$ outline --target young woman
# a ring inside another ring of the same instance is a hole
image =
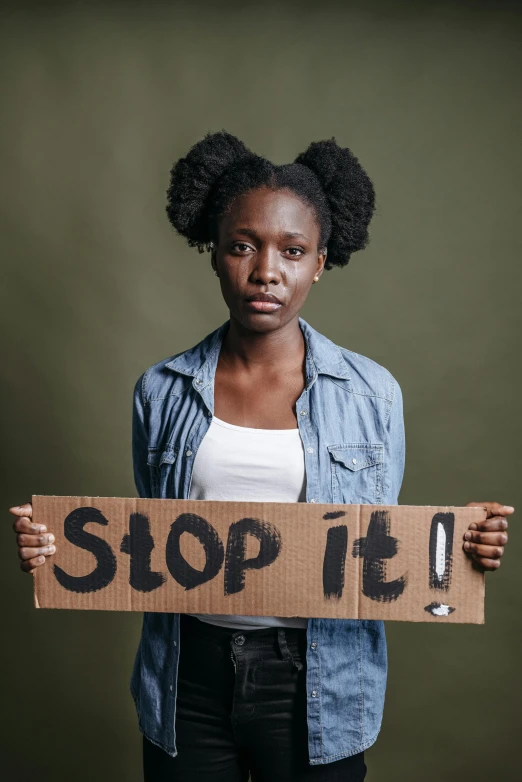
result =
[[[365,247],[375,202],[372,183],[354,155],[331,140],[314,143],[293,164],[277,166],[249,151],[239,140],[224,132],[208,135],[172,168],[167,211],[172,225],[192,246],[207,247],[231,318],[194,347],[149,368],[137,382],[134,399],[133,450],[136,486],[141,497],[300,502],[397,504],[403,474],[405,450],[401,391],[393,376],[376,362],[334,344],[298,316],[313,284],[318,283],[324,270],[347,265],[352,253]],[[144,777],[147,782],[247,782],[304,780],[357,782],[365,777],[364,751],[376,740],[383,710],[387,662],[383,622],[371,621],[146,613],[131,685],[144,742]],[[506,540],[507,517],[514,509],[495,503],[469,503],[487,506],[489,519],[465,533],[464,549],[487,571],[498,568]],[[54,552],[53,535],[32,523],[30,505],[12,509],[24,571],[31,572]]]

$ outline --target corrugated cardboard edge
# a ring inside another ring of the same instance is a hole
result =
[[[36,574],[34,571],[32,575],[33,583],[33,600],[35,608],[39,609],[40,607],[37,594],[36,578]],[[32,494],[31,499],[31,504],[34,511],[34,503],[36,496]]]
[[[33,592],[34,604],[35,608],[39,609],[40,607],[36,590],[36,580],[34,577],[34,573],[33,575]]]

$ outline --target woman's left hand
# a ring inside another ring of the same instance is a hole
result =
[[[477,564],[483,570],[496,570],[500,565],[508,537],[507,533],[508,523],[506,516],[511,515],[514,511],[513,507],[500,504],[496,502],[469,502],[465,507],[485,507],[487,512],[487,517],[485,521],[471,523],[468,530],[464,535],[464,550]]]

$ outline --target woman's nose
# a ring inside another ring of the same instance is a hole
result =
[[[280,268],[280,262],[279,253],[275,250],[271,250],[267,248],[266,250],[259,250],[255,256],[255,264],[251,276],[254,282],[266,284],[272,282],[279,282],[281,277]]]

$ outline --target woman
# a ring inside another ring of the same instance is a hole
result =
[[[276,166],[249,151],[239,140],[224,132],[208,135],[172,168],[167,210],[172,226],[194,246],[210,249],[211,266],[218,278],[231,318],[194,347],[149,368],[137,382],[134,399],[133,452],[136,485],[141,497],[337,503],[397,503],[404,467],[404,430],[400,387],[388,371],[371,360],[335,345],[298,316],[313,284],[319,282],[324,270],[346,265],[352,253],[365,247],[375,202],[372,183],[354,155],[331,140],[312,144],[292,165]],[[383,622],[371,621],[146,613],[131,683],[144,742],[144,775],[147,782],[216,780],[266,782],[304,780],[357,782],[365,777],[364,750],[374,742],[380,729],[386,678],[386,651]],[[466,532],[464,547],[485,570],[498,568],[506,540],[507,517],[514,509],[494,503],[477,503],[488,507],[488,520]],[[32,524],[30,506],[13,509],[23,569],[30,573],[54,552],[53,536]]]

